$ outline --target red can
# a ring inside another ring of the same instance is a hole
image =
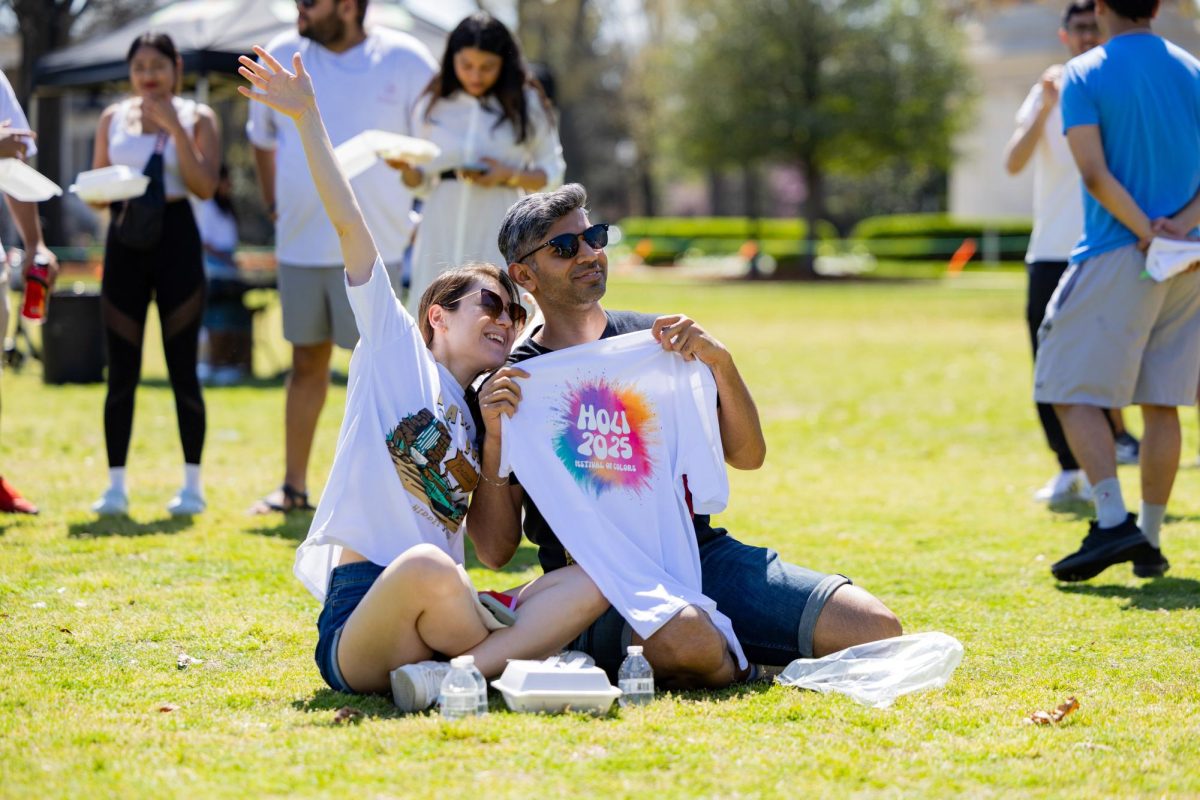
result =
[[[35,256],[33,264],[30,268],[25,279],[25,290],[22,317],[29,322],[38,323],[43,323],[47,309],[49,293],[49,261],[43,256]]]

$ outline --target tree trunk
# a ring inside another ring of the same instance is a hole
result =
[[[817,253],[817,222],[825,217],[825,191],[823,171],[812,156],[803,156],[800,160],[800,166],[804,177],[806,193],[803,212],[806,230],[801,246],[799,257],[795,260],[788,260],[781,263],[775,274],[777,278],[797,280],[812,280],[818,277],[815,268]]]

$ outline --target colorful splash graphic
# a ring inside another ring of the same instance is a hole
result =
[[[598,496],[611,489],[622,489],[640,492],[649,486],[655,466],[649,452],[659,433],[658,423],[646,399],[634,389],[611,384],[603,379],[595,379],[569,388],[558,411],[558,429],[555,440],[556,453],[578,483]]]

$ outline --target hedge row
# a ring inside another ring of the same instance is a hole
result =
[[[738,253],[747,241],[758,241],[760,251],[779,259],[797,255],[806,237],[807,226],[804,220],[791,218],[767,218],[754,221],[746,217],[629,217],[619,223],[626,244],[637,252],[647,264],[670,263],[687,254],[726,255]],[[839,238],[835,227],[827,221],[819,221],[817,229],[818,238],[828,240]]]
[[[761,251],[779,260],[799,256],[806,233],[806,225],[803,219],[760,219],[756,224],[747,217],[629,217],[620,223],[625,243],[651,264],[674,262],[687,254],[724,255],[738,253],[746,242],[756,240]],[[934,260],[947,258],[959,248],[966,239],[975,239],[977,254],[985,251],[985,238],[996,247],[998,257],[1004,260],[1022,260],[1027,247],[1032,225],[1029,220],[1009,218],[963,218],[938,213],[878,216],[861,220],[849,238],[862,244],[865,251],[878,258],[909,260]],[[839,234],[830,222],[820,221],[817,231],[819,240],[836,240]]]

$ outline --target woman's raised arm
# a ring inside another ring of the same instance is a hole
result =
[[[246,97],[264,104],[293,120],[297,127],[312,176],[323,205],[338,235],[348,279],[351,285],[361,285],[369,280],[373,265],[378,257],[378,251],[348,181],[340,170],[316,103],[312,82],[305,70],[298,52],[293,57],[294,74],[288,71],[262,47],[254,46],[254,51],[262,61],[256,62],[247,56],[240,56],[239,72],[251,86],[238,86],[239,92]]]

